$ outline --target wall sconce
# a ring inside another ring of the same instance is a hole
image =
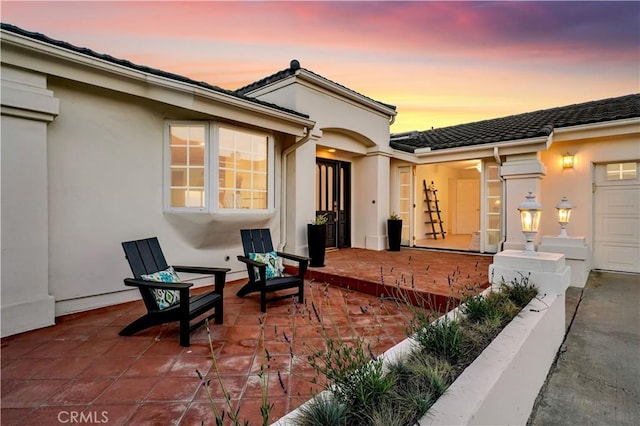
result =
[[[521,219],[521,229],[526,238],[525,249],[525,254],[531,255],[535,255],[534,244],[535,236],[538,232],[541,215],[542,205],[535,200],[535,195],[531,192],[529,192],[525,199],[519,206],[518,210],[520,211]]]
[[[558,212],[558,221],[561,227],[561,231],[558,237],[567,237],[568,235],[566,229],[567,224],[569,223],[572,209],[574,206],[569,202],[567,197],[563,196],[560,203],[555,206]]]
[[[566,154],[562,156],[562,165],[563,169],[572,169],[574,165],[574,156],[567,152]]]

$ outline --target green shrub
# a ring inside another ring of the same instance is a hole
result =
[[[438,357],[454,363],[461,357],[463,350],[464,336],[460,327],[459,321],[451,319],[445,316],[440,320],[433,323],[416,333],[415,338],[424,350]]]
[[[500,310],[495,298],[489,296],[494,293],[489,293],[488,297],[482,294],[467,298],[461,308],[461,311],[467,320],[473,322],[480,322],[489,317],[495,317],[500,315]]]
[[[432,405],[433,401],[418,393],[414,393],[407,395],[404,394],[400,395],[392,392],[390,396],[380,405],[373,407],[371,412],[367,414],[364,423],[371,426],[398,426],[415,425],[422,416]]]
[[[342,426],[347,425],[350,413],[349,406],[324,393],[318,395],[307,404],[300,407],[300,414],[295,420],[295,424],[299,426]]]
[[[533,298],[537,296],[538,292],[537,288],[530,282],[530,274],[525,276],[521,274],[520,279],[515,278],[508,284],[502,281],[500,286],[502,291],[520,310],[526,306]]]

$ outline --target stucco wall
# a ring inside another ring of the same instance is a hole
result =
[[[555,206],[565,194],[574,206],[572,212],[571,221],[567,228],[568,234],[572,236],[585,236],[589,246],[593,248],[593,199],[592,184],[594,180],[595,163],[635,161],[640,160],[640,136],[634,134],[612,137],[596,138],[566,142],[555,143],[546,151],[541,153],[541,158],[547,168],[547,175],[542,179],[543,189],[540,201],[543,206],[543,215],[541,221],[541,235],[557,235],[560,231]],[[574,169],[562,169],[561,158],[567,152],[574,154]]]
[[[389,118],[364,106],[352,101],[347,101],[339,96],[317,87],[307,81],[298,81],[264,93],[258,92],[257,98],[289,108],[308,115],[316,122],[316,129],[348,129],[356,138],[360,138],[362,142],[371,146],[376,145],[382,149],[388,148],[390,129]]]
[[[49,127],[48,155],[49,173],[49,213],[50,233],[49,256],[49,287],[56,300],[56,314],[61,314],[138,298],[137,290],[127,290],[121,280],[131,274],[120,245],[124,241],[158,235],[168,263],[231,267],[228,280],[245,276],[246,268],[235,259],[242,252],[238,229],[251,226],[269,226],[276,245],[279,241],[279,221],[276,214],[258,221],[236,214],[232,216],[216,216],[205,214],[166,215],[163,211],[163,119],[168,118],[202,118],[193,113],[173,109],[163,104],[148,102],[89,86],[69,85],[59,80],[51,83],[50,88],[60,98],[61,114]]]
[[[315,156],[327,156],[325,148],[334,148],[338,151],[332,158],[351,162],[352,201],[351,208],[351,246],[379,250],[386,249],[386,221],[389,211],[389,156],[376,152],[389,150],[389,118],[363,105],[317,86],[307,80],[291,78],[273,88],[261,90],[254,94],[259,99],[281,105],[309,115],[316,123],[313,142],[317,149],[313,152],[306,146],[292,154],[297,168],[288,174],[291,180],[295,172],[295,203],[288,202],[287,221],[295,220],[297,229],[305,229],[302,242],[297,232],[295,242],[287,231],[287,245],[294,243],[297,251],[304,251],[306,244],[306,224],[313,216],[315,185],[308,185],[315,176],[311,164],[315,164]],[[306,187],[300,186],[303,182],[307,183]]]

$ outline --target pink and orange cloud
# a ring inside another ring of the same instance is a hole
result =
[[[223,2],[215,1],[181,2],[25,2],[2,1],[2,21],[70,43],[230,89],[235,89],[287,67],[292,58],[298,59],[304,67],[372,98],[398,106],[398,117],[391,131],[419,130],[638,92],[640,88],[640,2]]]

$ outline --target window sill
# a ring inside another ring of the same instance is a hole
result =
[[[261,211],[253,210],[240,209],[236,210],[210,212],[198,211],[172,210],[163,212],[168,217],[173,217],[195,223],[199,224],[218,223],[249,223],[257,221],[262,221],[272,219],[277,215],[275,209]]]
[[[222,213],[173,211],[164,213],[164,217],[187,244],[196,249],[215,248],[229,248],[237,245],[241,253],[240,234],[240,229],[251,228],[270,227],[276,215],[276,209],[262,212],[245,212],[235,211]]]

